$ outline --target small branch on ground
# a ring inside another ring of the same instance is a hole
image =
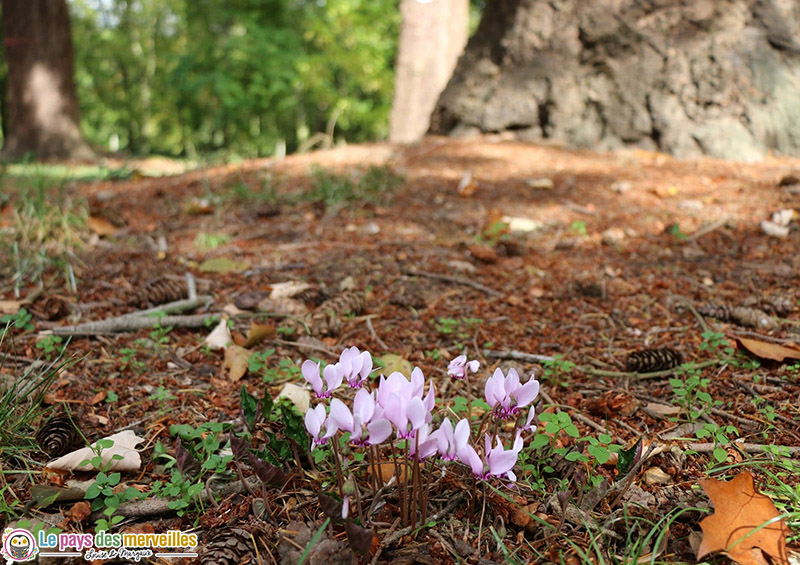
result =
[[[496,351],[487,349],[483,349],[482,352],[483,356],[487,358],[514,360],[536,363],[554,361],[555,357],[551,356],[525,353],[515,350]]]
[[[217,313],[179,316],[164,316],[160,317],[140,316],[126,316],[72,326],[55,327],[48,332],[54,335],[87,336],[151,328],[157,325],[164,327],[170,326],[174,327],[195,328],[207,326],[220,318],[221,314]]]
[[[430,278],[435,280],[468,286],[481,291],[492,296],[498,297],[502,297],[504,294],[480,283],[471,280],[458,277],[408,269],[405,269],[401,271],[404,275]]]

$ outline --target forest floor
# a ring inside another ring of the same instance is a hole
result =
[[[697,562],[696,551],[730,547],[729,526],[699,522],[714,510],[706,493],[719,486],[717,513],[746,514],[754,523],[730,522],[749,531],[782,512],[785,520],[764,528],[729,550],[742,563],[763,562],[759,550],[780,564],[800,537],[800,351],[798,298],[800,231],[792,220],[785,238],[766,234],[760,223],[781,209],[800,209],[800,161],[774,158],[753,165],[712,160],[679,161],[661,154],[632,150],[603,154],[489,138],[467,141],[432,138],[414,146],[358,145],[277,160],[265,159],[165,176],[74,183],[63,188],[61,197],[88,202],[89,219],[69,260],[37,274],[17,257],[2,274],[19,273],[20,301],[44,283],[22,317],[16,309],[13,278],[0,285],[0,304],[19,325],[7,331],[0,377],[45,369],[33,360],[53,358],[63,345],[73,362],[57,373],[43,401],[59,415],[66,410],[90,442],[129,429],[140,437],[141,466],[109,484],[93,472],[40,472],[45,453],[4,451],[1,487],[8,518],[92,532],[97,520],[112,517],[121,532],[197,532],[206,563],[250,562],[367,563]],[[427,527],[407,527],[401,518],[404,493],[391,483],[374,496],[373,488],[394,475],[388,448],[380,449],[380,478],[355,454],[349,468],[358,483],[361,509],[353,500],[350,515],[375,533],[374,539],[339,519],[337,478],[328,448],[312,457],[287,404],[268,406],[259,424],[253,398],[276,397],[287,383],[304,384],[298,368],[309,357],[333,364],[349,345],[369,351],[391,370],[418,365],[436,389],[435,425],[447,413],[453,422],[466,415],[465,397],[472,399],[475,430],[485,420],[484,383],[497,367],[540,379],[538,432],[526,434],[512,490],[498,480],[476,481],[466,466],[451,462],[445,473],[427,462],[419,473],[428,486]],[[207,303],[153,328],[119,332],[108,327],[64,329],[184,298],[187,271]],[[284,472],[266,488],[245,488],[236,471],[254,474],[241,453],[228,465],[224,448],[233,435],[241,435]],[[110,509],[104,517],[73,501],[54,505],[34,487],[66,485],[76,478],[97,486],[93,510]],[[230,316],[236,346],[219,351],[205,342],[223,311]],[[447,363],[462,353],[482,364],[462,382],[448,378]],[[19,429],[28,436],[72,433],[35,417]],[[12,191],[0,213],[0,228],[20,232]],[[669,347],[645,360],[638,373],[626,370],[629,353]],[[312,285],[293,299],[281,293],[289,280]],[[751,472],[761,498],[734,477]],[[185,506],[152,504],[171,495]],[[60,238],[52,233],[41,240],[44,250]],[[367,550],[352,559],[348,542]],[[191,470],[187,458],[198,458],[205,467]],[[229,487],[211,502],[208,490]],[[719,500],[742,500],[724,511]],[[766,312],[741,314],[740,306]]]

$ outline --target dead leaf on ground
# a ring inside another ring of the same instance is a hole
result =
[[[225,351],[225,356],[223,366],[223,371],[227,376],[230,381],[235,382],[239,381],[248,370],[248,361],[252,353],[251,351],[243,347],[236,345],[230,345]]]
[[[789,347],[783,345],[761,341],[759,340],[740,337],[738,340],[741,346],[751,353],[761,358],[781,362],[787,359],[800,359],[800,349]]]
[[[88,228],[100,237],[116,234],[119,228],[109,221],[101,217],[94,216],[90,216],[87,221]]]
[[[260,324],[256,322],[251,322],[251,325],[247,333],[246,339],[243,345],[244,348],[249,348],[268,338],[274,337],[276,332],[276,328],[274,324],[270,323],[266,324]]]
[[[788,528],[782,519],[761,527],[762,525],[778,517],[779,513],[769,498],[755,491],[753,476],[748,472],[743,472],[727,482],[714,479],[701,480],[700,484],[714,504],[715,513],[699,522],[703,533],[703,539],[697,553],[698,560],[716,551],[723,551],[733,560],[743,565],[762,565],[768,563],[763,554],[768,555],[772,563],[788,564],[786,540]]]
[[[104,439],[114,443],[111,447],[99,448],[96,443],[91,447],[85,447],[67,454],[49,463],[47,469],[55,470],[72,471],[78,470],[82,471],[97,470],[89,461],[97,456],[99,450],[102,459],[101,466],[105,471],[134,471],[139,469],[141,465],[141,456],[134,448],[145,439],[137,436],[131,429],[110,436]],[[117,454],[121,458],[114,458]],[[81,464],[86,460],[88,464]]]
[[[27,301],[7,300],[0,300],[0,313],[5,314],[16,315],[21,307]]]
[[[216,350],[224,349],[233,342],[227,318],[223,317],[223,318],[209,335],[205,339],[205,344],[209,346],[209,348]]]

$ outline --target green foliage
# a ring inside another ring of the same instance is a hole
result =
[[[20,308],[16,314],[6,314],[0,317],[0,326],[5,326],[0,333],[0,339],[4,336],[5,332],[12,328],[15,328],[22,332],[34,331],[34,327],[32,323],[32,315],[24,308]]]
[[[36,348],[40,349],[43,351],[45,358],[49,360],[60,355],[64,352],[66,345],[62,345],[63,340],[60,336],[54,335],[48,335],[36,342]]]
[[[546,360],[541,363],[544,369],[542,379],[551,383],[564,386],[569,382],[569,373],[577,366],[573,362],[564,360],[562,354],[556,354],[552,360]]]
[[[728,454],[725,447],[732,442],[729,438],[730,435],[739,436],[738,431],[736,427],[731,425],[721,426],[711,423],[703,423],[701,428],[696,431],[696,435],[698,439],[711,439],[715,445],[712,454],[713,461],[719,464],[725,463],[728,459]]]
[[[730,346],[724,333],[707,330],[702,333],[703,342],[700,345],[700,351],[708,351],[712,353],[721,353],[728,357],[732,356],[735,350]]]
[[[240,394],[240,399],[242,414],[248,430],[252,431],[258,423],[262,421],[266,423],[267,430],[266,435],[268,439],[265,450],[257,454],[261,458],[275,465],[279,466],[293,458],[292,445],[306,451],[309,444],[309,440],[302,416],[294,405],[286,398],[281,398],[275,402],[267,392],[261,400],[249,393],[243,385]]]
[[[452,344],[457,349],[462,349],[465,341],[472,337],[473,331],[476,327],[483,323],[483,319],[474,317],[463,317],[457,318],[443,317],[439,317],[431,321],[437,332],[444,336],[451,336],[457,339]]]
[[[364,171],[355,170],[352,174],[347,176],[333,173],[322,169],[313,169],[311,173],[312,181],[312,187],[306,197],[310,201],[324,203],[327,207],[347,202],[351,203],[376,201],[384,194],[391,191],[402,183],[402,178],[394,173],[387,167],[377,167],[373,166]]]
[[[111,462],[103,463],[103,451],[111,448],[114,444],[114,440],[104,439],[96,442],[92,448],[96,455],[80,465],[88,463],[100,470],[94,481],[86,490],[85,499],[92,501],[92,511],[102,511],[104,518],[99,518],[95,524],[96,531],[107,530],[123,520],[123,516],[115,515],[118,508],[123,503],[144,498],[145,495],[133,487],[129,487],[123,491],[117,487],[121,479],[120,472],[108,473]],[[123,459],[121,455],[114,454],[111,461]]]
[[[585,222],[581,220],[576,220],[571,223],[570,227],[570,231],[575,234],[579,236],[586,236],[588,232],[587,227]]]
[[[333,136],[355,142],[385,137],[393,87],[393,69],[400,17],[397,0],[341,0],[325,2],[278,0],[142,0],[138,2],[75,0],[71,1],[78,95],[82,106],[83,127],[89,139],[99,145],[123,148],[135,153],[199,154],[223,150],[244,156],[272,154],[281,143],[291,151],[311,141],[318,132],[330,143]]]
[[[685,378],[671,378],[669,382],[675,396],[674,403],[681,407],[683,416],[690,422],[694,422],[710,412],[711,408],[721,404],[720,400],[716,402],[706,390],[712,379],[701,377],[700,371],[691,363],[685,363],[676,369],[676,375],[685,374]]]

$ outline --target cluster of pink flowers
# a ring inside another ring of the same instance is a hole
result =
[[[485,435],[482,455],[470,444],[471,422],[466,417],[453,425],[446,416],[436,428],[432,423],[435,404],[435,393],[432,381],[426,389],[424,376],[420,368],[414,368],[409,379],[397,371],[385,376],[381,375],[375,391],[363,386],[373,368],[371,353],[352,347],[345,350],[337,363],[325,367],[320,375],[320,365],[309,360],[302,364],[302,375],[321,400],[329,399],[345,380],[357,391],[352,402],[352,410],[343,400],[331,398],[328,411],[324,403],[319,403],[305,414],[306,428],[312,439],[312,449],[325,444],[338,432],[349,432],[350,444],[357,447],[378,445],[390,440],[393,430],[397,439],[407,441],[408,455],[420,461],[438,454],[442,461],[458,461],[470,468],[474,475],[483,480],[496,477],[513,483],[516,479],[512,470],[523,447],[522,432],[536,429],[532,424],[535,414],[532,404],[539,391],[539,382],[532,378],[522,385],[516,371],[511,369],[506,376],[499,368],[485,383],[485,398],[497,417],[503,419],[516,418],[520,409],[530,405],[526,421],[517,423],[513,445],[506,450],[498,436]],[[469,361],[462,355],[453,360],[448,367],[448,374],[456,379],[465,380],[468,372],[477,372],[479,361]]]

